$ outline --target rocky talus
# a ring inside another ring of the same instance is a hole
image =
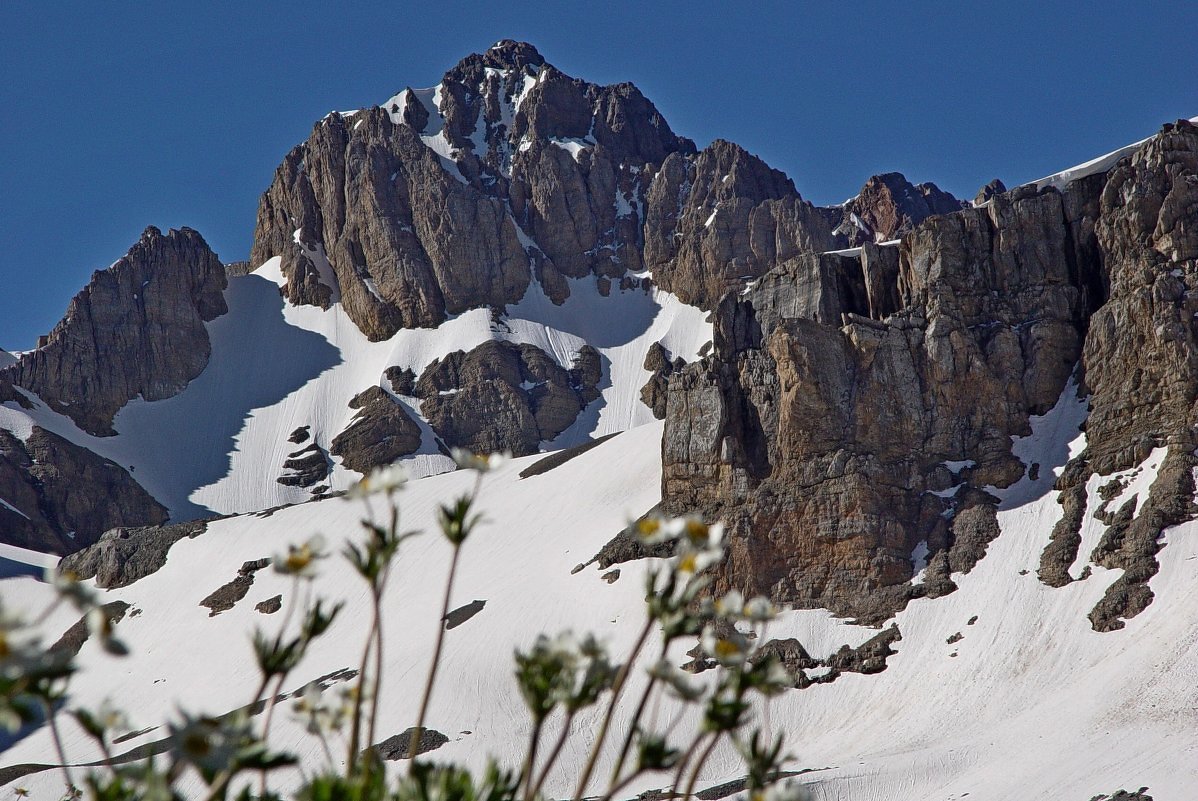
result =
[[[404,89],[381,106],[321,119],[307,141],[289,152],[260,203],[251,264],[279,256],[290,302],[326,306],[338,298],[351,318],[372,340],[386,339],[402,328],[435,326],[451,314],[482,306],[502,307],[520,299],[534,278],[555,302],[562,303],[570,293],[567,278],[593,277],[607,286],[651,267],[656,281],[687,300],[710,308],[728,286],[806,250],[823,250],[834,241],[825,217],[801,199],[788,178],[731,143],[717,142],[699,153],[692,142],[675,134],[654,106],[631,83],[601,86],[570,77],[548,64],[530,44],[506,41],[460,62],[431,90]]]
[[[124,525],[163,523],[167,518],[167,510],[153,499],[121,466],[37,426],[24,441],[0,428],[0,541],[35,550],[66,554],[92,544],[108,529]]]
[[[668,511],[695,509],[729,521],[732,546],[717,583],[879,621],[914,597],[952,591],[951,573],[968,572],[998,532],[995,497],[984,488],[1009,486],[1029,470],[1011,453],[1011,437],[1029,434],[1029,416],[1046,413],[1076,375],[1090,403],[1086,448],[1060,476],[1062,513],[1042,562],[1041,577],[1055,587],[1065,583],[1076,558],[1088,476],[1131,468],[1157,447],[1169,448],[1145,503],[1100,511],[1109,526],[1097,549],[1082,560],[1125,570],[1090,616],[1096,630],[1110,630],[1148,605],[1162,530],[1193,516],[1194,412],[1198,358],[1193,321],[1198,293],[1191,290],[1198,253],[1198,132],[1188,122],[1171,125],[1108,173],[1081,178],[1063,189],[1023,187],[991,196],[985,206],[927,218],[892,248],[865,244],[859,256],[804,256],[776,267],[745,293],[727,294],[715,312],[715,353],[670,379],[664,444],[663,504]],[[925,580],[914,586],[915,548],[927,546]]]
[[[173,397],[207,366],[211,350],[205,323],[228,311],[223,295],[226,279],[223,265],[198,233],[187,228],[164,233],[150,226],[126,255],[105,270],[95,272],[89,284],[70,302],[66,314],[41,347],[27,353],[0,374],[0,385],[13,384],[34,392],[53,409],[69,417],[83,430],[98,435],[113,435],[113,415],[130,400],[139,396],[150,401]]]
[[[421,412],[443,441],[451,447],[463,447],[479,453],[509,451],[520,456],[538,452],[541,442],[555,438],[575,421],[582,410],[599,397],[598,384],[602,376],[601,355],[592,346],[583,346],[570,369],[563,368],[552,357],[531,344],[516,345],[505,341],[488,341],[468,352],[457,351],[428,365],[413,390],[421,400]]]

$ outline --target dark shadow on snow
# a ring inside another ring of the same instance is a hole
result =
[[[226,293],[229,312],[208,324],[213,353],[208,366],[181,394],[170,399],[126,407],[116,416],[115,428],[137,442],[135,478],[161,502],[169,507],[173,521],[189,520],[212,515],[215,511],[190,500],[191,493],[228,475],[237,437],[254,410],[274,405],[328,369],[342,363],[341,352],[320,335],[288,324],[283,315],[284,302],[275,283],[255,275],[233,278]]]

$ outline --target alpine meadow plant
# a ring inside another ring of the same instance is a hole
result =
[[[338,618],[343,607],[316,596],[314,579],[329,555],[319,534],[274,556],[274,569],[292,580],[292,603],[275,631],[256,631],[250,643],[260,678],[249,705],[216,718],[182,712],[169,726],[164,752],[136,761],[117,762],[112,750],[113,734],[128,729],[128,720],[109,704],[97,710],[71,709],[68,713],[105,755],[78,786],[56,724],[75,665],[66,652],[44,648],[36,636],[36,626],[0,610],[0,725],[11,731],[44,720],[55,742],[67,799],[85,795],[104,801],[177,801],[183,776],[199,777],[206,801],[276,799],[267,781],[272,770],[296,765],[296,756],[271,749],[271,725],[277,704],[289,699],[291,717],[319,742],[325,761],[318,770],[306,765],[295,798],[304,801],[537,801],[551,778],[574,786],[572,800],[622,798],[636,782],[655,774],[672,777],[672,796],[690,799],[707,761],[723,741],[744,759],[747,801],[799,801],[807,796],[799,785],[778,783],[788,758],[782,735],[753,724],[754,707],[796,684],[778,658],[755,651],[776,611],[767,598],[746,598],[734,591],[716,599],[710,592],[710,569],[724,558],[724,527],[694,518],[647,517],[630,525],[630,532],[646,546],[668,544],[674,555],[650,563],[644,584],[645,618],[628,652],[617,658],[595,635],[570,631],[541,635],[514,655],[514,683],[530,717],[530,735],[520,763],[504,766],[491,759],[480,773],[458,765],[430,761],[420,753],[426,718],[436,685],[461,553],[479,533],[478,494],[487,476],[509,457],[454,451],[459,469],[475,473],[470,490],[437,506],[437,528],[451,550],[438,628],[409,739],[406,770],[388,773],[375,746],[385,661],[384,620],[388,587],[406,541],[420,533],[401,530],[400,497],[407,478],[399,465],[375,469],[346,494],[366,508],[361,538],[346,544],[341,553],[366,588],[371,610],[356,671],[340,687],[314,682],[287,693],[286,680]],[[51,571],[46,578],[56,591],[55,605],[70,604],[80,611],[103,649],[116,659],[127,653],[95,591],[72,575]],[[692,671],[678,666],[670,653],[697,641],[699,647]],[[664,699],[677,711],[673,722],[661,729],[649,721]],[[586,755],[581,769],[567,776],[561,757],[568,752]],[[677,725],[686,709],[701,722],[693,731]],[[574,725],[583,714],[599,722],[595,728]],[[608,755],[605,775],[596,775],[602,753]],[[344,743],[343,758],[336,757],[337,742]]]

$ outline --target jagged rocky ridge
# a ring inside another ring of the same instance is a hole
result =
[[[449,315],[487,304],[498,308],[521,299],[533,278],[556,303],[570,294],[566,278],[640,279],[642,272],[686,301],[711,309],[726,288],[802,251],[824,250],[836,242],[826,218],[799,197],[790,179],[730,142],[717,141],[699,153],[692,142],[674,134],[652,104],[632,85],[597,86],[565,75],[546,62],[531,45],[507,41],[463,60],[432,90],[403,90],[380,107],[327,116],[316,125],[309,140],[289,153],[260,204],[252,264],[280,255],[290,302],[326,306],[338,298],[354,322],[372,339],[386,339],[402,328],[435,326]]]
[[[1093,615],[1095,628],[1114,628],[1147,605],[1161,529],[1188,516],[1191,361],[1192,130],[1174,125],[1115,169],[1056,188],[986,186],[972,208],[930,184],[915,185],[896,173],[875,176],[845,205],[819,210],[802,200],[787,177],[732,143],[717,141],[701,151],[675,133],[631,84],[601,87],[563,75],[527,44],[505,42],[462,61],[433,90],[403,90],[381,107],[327,116],[285,160],[261,201],[252,262],[232,267],[237,274],[280,255],[290,303],[340,305],[370,339],[384,339],[405,327],[432,326],[468,308],[513,304],[534,282],[557,303],[571,291],[565,279],[593,276],[601,289],[655,283],[715,313],[715,351],[702,365],[686,367],[660,350],[647,353],[644,402],[667,419],[664,490],[666,508],[729,517],[735,543],[722,582],[879,621],[916,596],[952,591],[951,573],[969,570],[997,531],[991,487],[1006,487],[1029,469],[1011,454],[1010,440],[1055,403],[1073,374],[1092,404],[1088,449],[1061,476],[1063,514],[1039,572],[1049,585],[1071,582],[1088,477],[1130,467],[1157,446],[1170,448],[1158,485],[1140,508],[1099,509],[1112,526],[1092,560],[1127,571]],[[22,386],[93,434],[112,434],[113,415],[131,398],[169,398],[201,371],[208,357],[205,323],[223,312],[224,269],[196,232],[148,230],[128,256],[95,277],[42,347],[0,371],[0,398],[28,405]],[[604,368],[596,354],[583,352],[571,371],[535,349],[490,342],[432,363],[419,378],[410,369],[386,375],[393,393],[415,398],[443,445],[530,453],[569,426],[594,396]],[[13,541],[65,551],[97,537],[106,527],[161,522],[166,514],[121,468],[117,484],[56,501],[53,481],[35,479],[11,447],[6,494]],[[330,442],[329,453],[362,472],[420,447],[420,426],[377,385],[359,396],[355,420]],[[314,442],[292,450],[275,481],[311,487],[324,479],[329,456]],[[922,584],[909,584],[921,546],[929,559]]]
[[[100,436],[113,435],[113,415],[129,401],[137,397],[150,401],[173,397],[205,369],[211,351],[205,324],[228,311],[222,294],[227,284],[223,265],[197,232],[187,228],[163,232],[150,226],[126,255],[105,270],[95,272],[90,283],[71,301],[64,317],[42,344],[0,373],[0,384],[18,385],[35,393],[52,409],[71,418],[83,431]],[[0,398],[15,399],[11,389]]]
[[[982,206],[927,219],[892,247],[865,244],[857,255],[810,255],[782,263],[744,292],[726,295],[715,312],[715,353],[670,379],[664,446],[663,506],[669,511],[695,510],[728,520],[733,544],[718,584],[766,593],[784,602],[822,606],[873,621],[883,620],[913,597],[952,591],[951,572],[968,572],[996,533],[996,498],[985,488],[1010,486],[1028,470],[1011,452],[1011,437],[1030,434],[1029,416],[1045,413],[1076,378],[1092,409],[1085,425],[1088,447],[1060,476],[1065,516],[1045,554],[1041,577],[1050,584],[1064,584],[1080,539],[1077,535],[1086,478],[1134,466],[1156,446],[1169,450],[1147,502],[1126,512],[1092,555],[1096,563],[1126,568],[1090,617],[1097,630],[1116,628],[1147,605],[1163,528],[1193,517],[1193,402],[1198,393],[1193,322],[1198,293],[1191,289],[1198,252],[1198,129],[1183,121],[1167,127],[1109,173],[1089,175],[1058,189],[1029,186],[993,196]],[[925,579],[913,585],[916,548],[927,546]]]
[[[131,399],[160,400],[177,394],[207,366],[210,350],[205,323],[228,311],[222,294],[227,282],[222,264],[197,232],[186,228],[165,234],[151,226],[124,257],[105,270],[94,272],[91,281],[70,303],[65,317],[39,346],[0,370],[0,401],[33,408],[30,393],[89,433],[102,436],[116,433],[112,426],[114,414]],[[2,541],[40,550],[64,554],[91,544],[106,530],[118,526],[159,524],[167,520],[168,513],[123,467],[36,425],[24,440],[0,429],[0,527]]]
[[[843,237],[849,247],[859,246],[865,242],[891,241],[910,231],[927,217],[952,213],[970,205],[957,199],[931,182],[914,185],[900,173],[885,173],[868,179],[859,194],[837,207],[829,207],[821,209],[838,237]]]

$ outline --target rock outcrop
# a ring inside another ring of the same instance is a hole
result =
[[[1046,413],[1056,402],[1080,358],[1088,315],[1103,300],[1093,231],[1102,179],[1077,181],[1064,192],[1028,189],[997,196],[988,206],[925,219],[894,248],[865,243],[859,255],[805,255],[776,266],[745,293],[728,293],[715,312],[715,354],[670,378],[664,443],[663,506],[672,514],[692,509],[729,522],[730,552],[717,584],[880,622],[913,596],[951,591],[950,572],[969,570],[998,530],[993,520],[994,498],[978,488],[1011,485],[1026,469],[1011,453],[1011,436],[1029,434],[1029,415]],[[911,586],[914,549],[924,542],[930,554],[926,581]]]
[[[283,465],[284,473],[276,479],[279,484],[305,488],[314,486],[327,477],[331,467],[328,455],[321,446],[313,442],[289,454]]]
[[[677,153],[666,159],[649,188],[646,200],[644,265],[653,271],[654,280],[663,288],[676,294],[684,301],[710,310],[729,288],[762,275],[773,266],[804,252],[818,252],[831,248],[835,242],[826,219],[814,206],[802,200],[789,178],[731,142],[718,139],[696,156]]]
[[[128,253],[107,269],[94,273],[88,286],[71,300],[66,314],[41,347],[27,353],[3,371],[1,380],[33,391],[53,409],[71,418],[79,427],[95,435],[112,435],[113,415],[130,400],[139,396],[150,401],[175,396],[206,367],[211,350],[205,323],[228,311],[223,295],[226,279],[223,265],[197,232],[187,228],[163,233],[150,226]]]
[[[178,524],[129,528],[121,527],[106,531],[95,543],[64,558],[60,564],[62,570],[72,572],[81,579],[95,578],[97,586],[104,589],[124,587],[159,570],[165,564],[169,548],[182,538],[193,538],[205,533],[207,521],[191,521]]]
[[[840,206],[821,209],[846,247],[856,247],[865,242],[882,242],[896,239],[909,232],[930,216],[948,214],[969,206],[931,183],[912,184],[899,172],[871,176],[857,195]]]
[[[419,449],[421,442],[420,427],[403,406],[379,386],[373,386],[354,397],[348,405],[357,411],[352,423],[332,440],[330,453],[341,458],[343,466],[364,474],[378,466],[388,464]]]
[[[1198,515],[1193,501],[1198,391],[1198,224],[1198,128],[1178,121],[1106,172],[1080,177],[1062,189],[992,185],[981,206],[929,217],[905,234],[898,249],[865,243],[859,255],[803,256],[778,266],[745,292],[726,295],[715,313],[715,354],[670,378],[664,444],[663,505],[668,512],[695,510],[728,520],[732,543],[715,588],[734,586],[879,622],[912,597],[952,591],[951,575],[971,570],[998,532],[995,498],[983,489],[1038,475],[1039,465],[1024,466],[1011,452],[1011,437],[1029,434],[1029,417],[1049,411],[1074,375],[1090,406],[1086,450],[1066,465],[1056,484],[1062,511],[1042,556],[1039,577],[1052,587],[1070,583],[1072,565],[1090,563],[1123,570],[1089,616],[1096,631],[1116,630],[1150,603],[1163,531]],[[1134,468],[1158,448],[1165,449],[1147,497],[1107,510],[1123,485],[1107,482],[1096,515],[1108,526],[1093,553],[1079,554],[1089,477]],[[914,548],[923,542],[929,554],[922,584],[911,584]]]
[[[338,298],[353,321],[373,340],[387,339],[401,328],[436,326],[449,315],[480,306],[500,307],[520,300],[533,278],[557,304],[570,295],[568,279],[594,275],[610,282],[651,267],[658,282],[688,301],[711,308],[726,288],[804,250],[821,250],[833,242],[828,223],[811,205],[802,201],[790,180],[733,144],[719,141],[698,154],[692,142],[675,134],[653,105],[631,84],[600,86],[567,76],[548,64],[531,45],[506,40],[457,64],[433,90],[403,89],[383,105],[321,119],[306,142],[288,154],[260,203],[251,264],[279,256],[290,302],[326,306]]]
[[[37,426],[24,441],[0,428],[0,541],[36,550],[67,554],[92,544],[108,529],[123,525],[160,524],[168,518],[167,510],[153,499],[121,466]]]
[[[518,456],[537,452],[542,441],[552,440],[573,423],[583,409],[600,395],[597,387],[602,375],[601,355],[591,346],[582,347],[569,371],[534,345],[489,340],[467,353],[459,350],[431,363],[422,374],[415,388],[424,417],[447,445],[466,448],[479,453],[509,451]]]
[[[1095,230],[1110,298],[1094,312],[1084,346],[1083,361],[1092,410],[1086,423],[1087,449],[1072,461],[1062,476],[1064,513],[1061,535],[1050,544],[1064,555],[1055,561],[1072,563],[1076,557],[1124,570],[1089,616],[1096,630],[1116,630],[1150,603],[1153,595],[1148,583],[1158,570],[1157,558],[1163,530],[1198,515],[1193,502],[1197,414],[1193,403],[1198,396],[1198,332],[1193,321],[1198,310],[1198,127],[1183,121],[1171,124],[1113,168],[1102,187]],[[1146,500],[1109,518],[1108,529],[1092,554],[1078,554],[1081,501],[1071,496],[1069,486],[1083,486],[1091,474],[1105,475],[1141,464],[1154,448],[1167,448]],[[1066,584],[1070,577],[1050,570],[1046,580]]]
[[[657,419],[664,419],[666,415],[666,405],[668,397],[668,377],[685,366],[685,361],[679,357],[671,361],[667,352],[660,342],[655,342],[649,348],[643,366],[653,374],[641,389],[640,396],[643,403],[650,408]]]

